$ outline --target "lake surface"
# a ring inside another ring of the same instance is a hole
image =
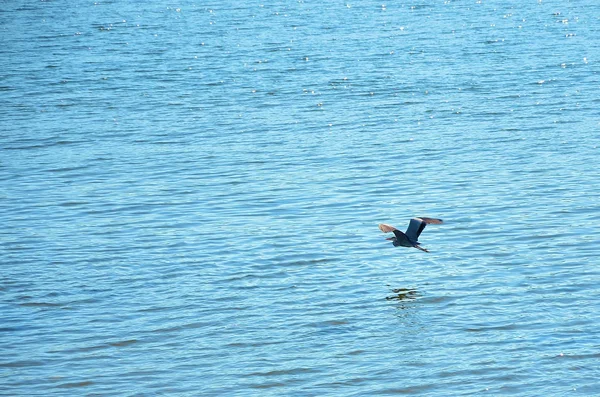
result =
[[[5,1],[0,11],[0,395],[206,395],[247,396],[502,395],[525,396],[600,395],[600,3],[593,1],[517,1],[343,2],[323,3],[308,1],[180,3],[107,1],[70,3],[59,1]],[[393,247],[376,226],[383,221],[404,229],[413,215],[444,218],[445,224],[427,226],[419,241],[432,252]]]

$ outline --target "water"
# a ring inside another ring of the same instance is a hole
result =
[[[436,1],[427,3],[335,2],[180,3],[103,1],[74,4],[60,0],[4,3],[0,15],[0,222],[1,271],[0,276],[0,392],[4,395],[426,395],[600,395],[599,293],[600,215],[599,135],[600,9],[595,1]],[[381,221],[404,228],[412,216],[441,217],[446,224],[427,226],[420,240],[432,253],[393,247],[376,227]]]

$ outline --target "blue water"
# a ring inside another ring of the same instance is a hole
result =
[[[600,111],[600,5],[595,1],[526,1],[335,2],[323,4],[311,1],[180,3],[107,1],[74,2],[60,1],[6,1],[0,8],[0,395],[205,395],[248,396],[498,395],[527,396],[600,395]],[[376,226],[383,221],[404,228],[412,216],[443,217],[445,224],[427,226],[419,241],[432,252],[393,247]]]

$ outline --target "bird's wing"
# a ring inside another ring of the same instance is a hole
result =
[[[405,233],[409,238],[410,239],[414,241],[417,241],[420,234],[425,227],[427,223],[425,222],[420,218],[412,218],[410,221],[409,225]]]
[[[387,224],[379,224],[379,229],[383,232],[385,233],[392,232],[395,230],[397,230],[395,227]]]
[[[407,230],[406,235],[411,239],[416,241],[424,229],[427,224],[440,224],[444,222],[441,219],[424,217],[419,217],[411,219]]]
[[[443,222],[443,220],[441,219],[424,217],[420,217],[417,219],[420,219],[427,223],[428,224],[442,224]]]

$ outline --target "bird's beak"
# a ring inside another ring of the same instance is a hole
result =
[[[386,240],[393,240],[393,237],[389,237],[391,238],[386,238]]]

